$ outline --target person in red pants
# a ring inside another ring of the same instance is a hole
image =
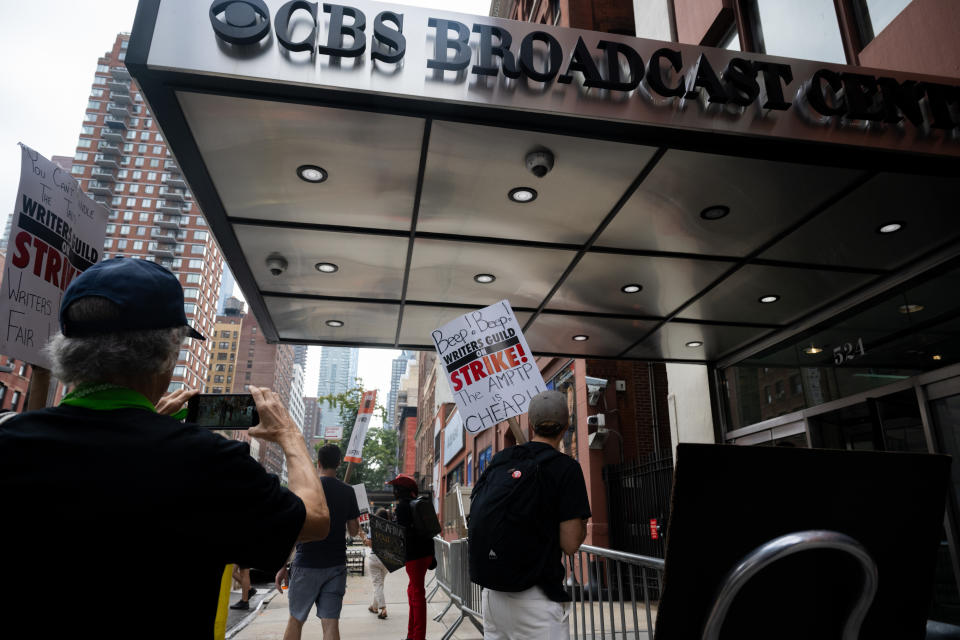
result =
[[[388,483],[393,486],[397,503],[396,514],[398,523],[406,528],[406,548],[405,567],[409,580],[407,592],[409,608],[407,640],[425,640],[427,621],[425,585],[425,575],[428,569],[434,566],[434,547],[432,537],[428,534],[418,533],[414,527],[411,500],[416,497],[418,490],[416,481],[409,475],[401,474]]]

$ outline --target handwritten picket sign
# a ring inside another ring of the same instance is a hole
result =
[[[370,516],[372,550],[391,573],[405,566],[405,538],[406,534],[404,526],[376,516]]]
[[[6,325],[0,333],[0,353],[49,369],[49,361],[41,351],[49,338],[59,330],[59,311],[63,293],[75,277],[100,260],[109,212],[107,208],[90,199],[69,172],[21,143],[21,177],[12,216],[7,258],[3,269],[2,286],[6,295],[0,297],[0,321]]]
[[[364,392],[349,443],[344,458],[345,461],[358,464],[362,462],[362,453],[370,420],[372,418],[376,401],[377,390]]]
[[[527,412],[530,399],[547,388],[508,301],[503,300],[485,308],[469,312],[433,331],[431,335],[438,355],[442,362],[466,432],[476,434],[500,422]]]

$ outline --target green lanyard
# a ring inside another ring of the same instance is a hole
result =
[[[60,404],[97,410],[111,410],[131,408],[136,408],[156,412],[154,405],[144,396],[140,393],[131,389],[108,383],[82,385],[78,387],[63,398]]]

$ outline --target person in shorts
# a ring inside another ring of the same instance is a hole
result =
[[[336,471],[341,459],[340,448],[331,444],[321,448],[318,453],[319,473],[330,514],[330,533],[325,540],[296,545],[296,553],[290,569],[282,568],[276,575],[277,590],[282,590],[282,584],[288,584],[289,617],[283,640],[300,640],[303,627],[312,607],[316,605],[316,616],[321,619],[324,640],[339,640],[339,621],[347,578],[345,533],[356,537],[360,531],[358,505],[354,488],[336,478]]]

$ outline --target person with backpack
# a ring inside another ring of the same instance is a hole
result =
[[[569,596],[564,588],[565,573],[560,552],[573,555],[586,537],[586,523],[591,514],[584,476],[577,461],[558,450],[570,420],[565,394],[551,390],[539,394],[531,400],[528,415],[534,434],[530,442],[505,449],[494,456],[472,491],[469,524],[469,560],[471,581],[482,586],[484,640],[524,640],[528,639],[565,640],[569,638]]]
[[[409,610],[407,640],[425,640],[427,621],[426,607],[425,576],[427,570],[435,565],[433,538],[439,531],[439,523],[429,499],[417,498],[418,488],[415,479],[406,474],[400,474],[395,478],[387,483],[393,485],[394,495],[397,500],[396,515],[397,523],[405,527],[405,569],[409,579],[407,593]]]

